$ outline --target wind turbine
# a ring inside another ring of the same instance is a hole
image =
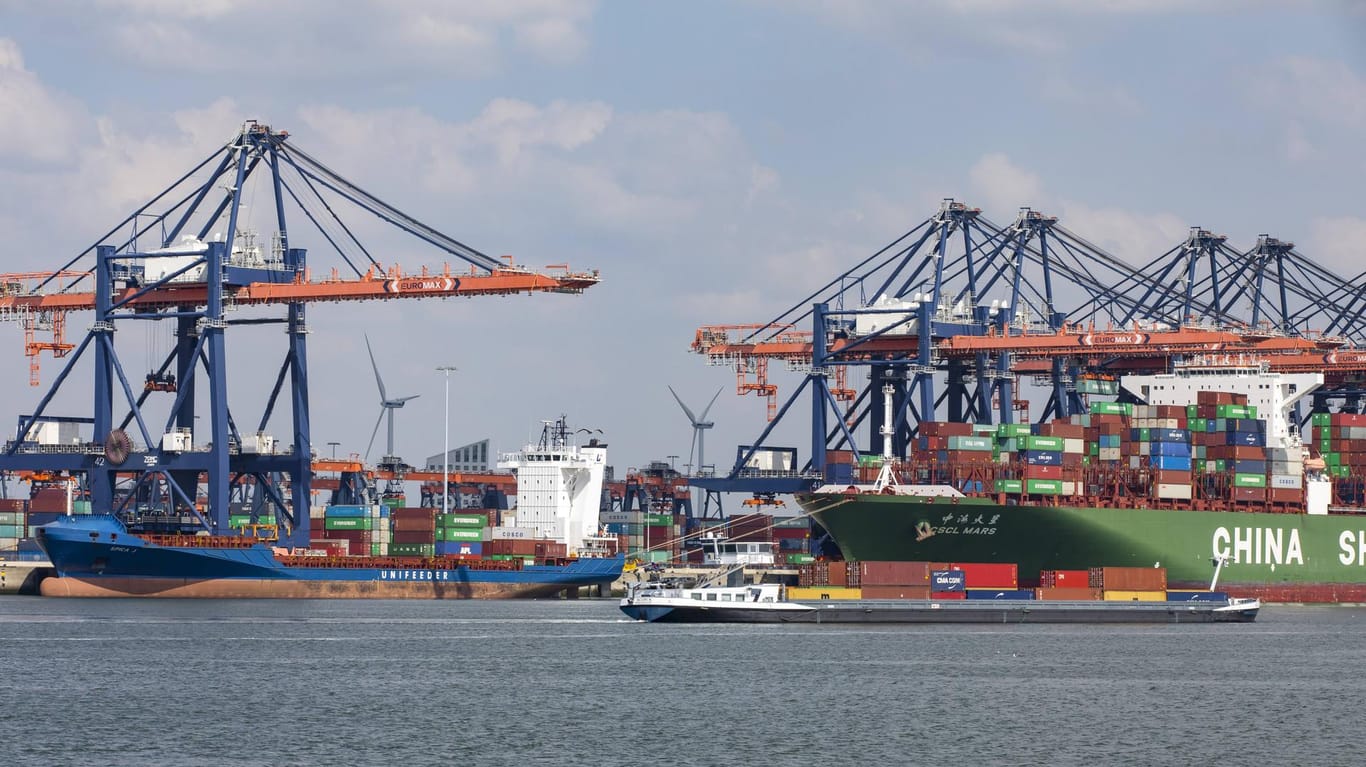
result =
[[[693,468],[693,475],[699,474],[702,466],[704,466],[704,442],[705,430],[714,427],[714,422],[705,421],[707,414],[723,389],[718,390],[700,416],[695,416],[692,410],[688,408],[670,385],[669,390],[689,419],[694,431],[692,442],[690,446],[689,463]],[[693,464],[694,453],[697,458],[697,463]]]
[[[406,402],[416,398],[421,395],[414,395],[391,399],[387,397],[386,390],[367,335],[365,339],[381,398],[381,410],[367,447],[366,458],[368,460],[374,440],[387,412],[388,417],[387,440],[387,449],[386,456],[394,456],[394,410],[403,407]]]

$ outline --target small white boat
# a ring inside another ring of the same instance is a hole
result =
[[[777,584],[764,584],[737,586],[688,586],[678,581],[667,580],[629,584],[626,596],[621,600],[620,609],[632,619],[653,622],[720,622],[727,623],[790,622],[814,611],[812,607],[784,600],[784,586]]]

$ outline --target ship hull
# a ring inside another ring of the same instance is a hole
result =
[[[1366,602],[1366,516],[1285,514],[1242,512],[1004,505],[976,497],[955,499],[875,494],[816,493],[799,495],[798,502],[829,532],[848,559],[867,560],[1016,563],[1022,585],[1037,585],[1040,571],[1111,566],[1165,567],[1170,589],[1207,588],[1213,575],[1213,557],[1228,556],[1219,581],[1221,591],[1271,601],[1328,602]]]
[[[259,545],[241,548],[165,547],[147,543],[110,522],[93,519],[54,523],[40,529],[39,542],[53,563],[58,576],[45,579],[40,586],[43,596],[88,597],[268,598],[483,599],[544,597],[577,587],[607,585],[621,576],[623,559],[582,559],[562,565],[528,565],[519,569],[481,569],[465,565],[445,566],[415,559],[410,565],[395,566],[392,559],[383,567],[365,567],[362,559],[320,567],[285,565],[276,559],[271,549]]]

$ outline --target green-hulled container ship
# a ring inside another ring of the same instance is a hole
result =
[[[1256,362],[1239,361],[1233,364],[1192,363],[1162,375],[1125,377],[1120,384],[1135,402],[1095,402],[1090,413],[1034,426],[924,423],[907,459],[886,461],[848,483],[829,483],[797,500],[830,534],[847,559],[1018,563],[1021,585],[1036,585],[1040,572],[1101,566],[1166,567],[1170,589],[1209,587],[1215,561],[1222,559],[1221,591],[1273,601],[1366,602],[1366,504],[1361,491],[1366,465],[1366,415],[1313,413],[1306,445],[1289,414],[1297,402],[1323,382],[1320,374],[1279,374]]]

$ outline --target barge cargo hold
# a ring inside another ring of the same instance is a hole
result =
[[[1173,589],[1204,587],[1215,559],[1225,559],[1222,586],[1233,595],[1282,602],[1366,602],[1366,414],[1313,413],[1306,445],[1292,414],[1295,403],[1322,383],[1321,374],[1274,374],[1263,364],[1242,361],[1226,364],[1191,362],[1160,376],[1123,376],[1119,385],[1143,403],[1091,402],[1090,412],[1039,424],[983,425],[922,421],[908,458],[860,468],[864,476],[834,479],[815,491],[796,495],[800,505],[829,533],[847,560],[1017,562],[1021,586],[1038,586],[1040,573],[1103,565],[1166,568]]]
[[[298,556],[242,538],[178,536],[177,540],[160,542],[128,533],[123,524],[109,515],[66,517],[38,529],[38,542],[48,554],[59,575],[41,582],[43,596],[94,597],[467,599],[547,597],[577,587],[606,586],[621,576],[624,557],[580,558],[542,564],[527,564],[522,561],[464,560],[458,557],[335,557]]]
[[[1162,601],[1048,601],[1029,599],[954,600],[945,599],[789,601],[783,598],[781,586],[771,584],[724,588],[685,588],[662,584],[638,584],[620,602],[620,609],[630,618],[647,622],[712,623],[896,624],[966,623],[981,624],[1020,623],[1198,623],[1255,621],[1261,605],[1256,599],[1241,599]]]

